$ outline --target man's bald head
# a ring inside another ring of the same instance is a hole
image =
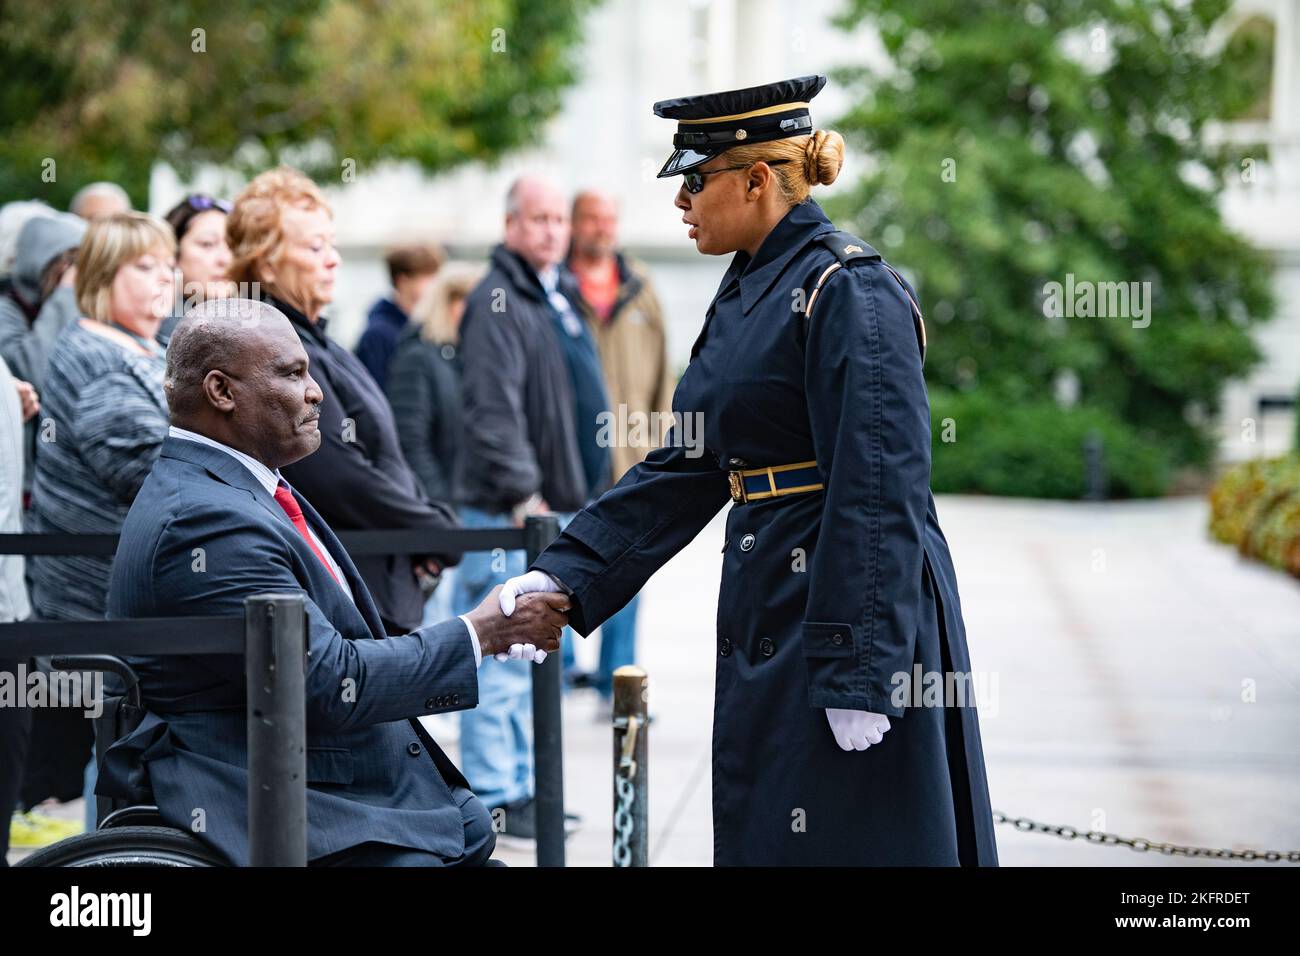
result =
[[[525,259],[534,270],[540,271],[561,261],[566,252],[569,238],[569,213],[563,192],[549,180],[529,175],[516,179],[507,195],[504,246]]]
[[[164,388],[173,424],[196,432],[241,450],[274,469],[302,458],[319,447],[320,436],[315,424],[322,395],[308,371],[308,357],[292,324],[284,314],[267,303],[249,299],[231,298],[205,301],[187,313],[174,330],[168,344]]]
[[[175,327],[167,348],[164,388],[173,423],[180,424],[176,419],[201,407],[204,401],[203,382],[209,371],[222,368],[236,374],[247,365],[249,348],[257,348],[268,333],[294,334],[291,323],[279,310],[264,302],[238,298],[207,300],[189,311]]]

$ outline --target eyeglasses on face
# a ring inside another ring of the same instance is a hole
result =
[[[706,183],[706,177],[718,173],[751,168],[756,163],[749,163],[724,167],[719,169],[702,172],[698,170],[693,170],[682,173],[684,186],[689,194],[697,194],[702,191]],[[765,161],[769,166],[782,164],[790,161],[785,159],[778,159]]]

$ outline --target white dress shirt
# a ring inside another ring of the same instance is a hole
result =
[[[252,474],[269,495],[273,497],[281,479],[278,469],[272,470],[259,461],[236,449],[205,436],[176,426],[169,426],[169,437],[196,442],[223,451],[240,463]],[[325,560],[340,587],[355,604],[355,597],[347,583],[344,573],[325,545],[308,524],[307,529],[312,541]],[[476,667],[481,664],[482,653],[475,627],[466,615],[459,615],[467,628],[475,655]]]

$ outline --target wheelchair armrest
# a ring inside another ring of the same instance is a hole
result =
[[[114,674],[123,682],[127,699],[133,706],[138,707],[142,704],[138,677],[132,668],[121,658],[109,655],[59,655],[51,657],[50,662],[54,670],[69,671],[79,670],[90,671],[103,671]]]

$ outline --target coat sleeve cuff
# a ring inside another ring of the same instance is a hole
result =
[[[803,623],[803,649],[808,678],[809,707],[860,710],[901,718],[904,709],[893,703],[887,690],[879,693],[866,685],[864,664],[860,661],[858,636],[853,625],[839,622],[810,622]]]

